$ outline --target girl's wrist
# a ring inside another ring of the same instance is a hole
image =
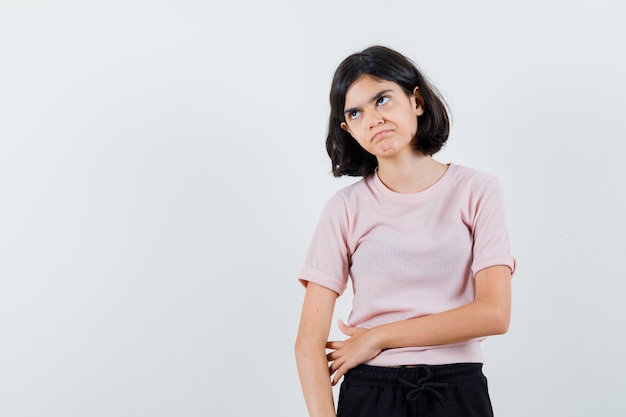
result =
[[[384,324],[371,329],[375,347],[380,351],[384,350],[389,348],[388,332],[386,330]]]

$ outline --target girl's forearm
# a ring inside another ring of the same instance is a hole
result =
[[[309,415],[311,417],[336,417],[334,402],[328,366],[324,348],[313,348],[296,343],[296,359],[301,385]]]
[[[302,388],[305,400],[310,417],[336,417],[334,402],[330,379],[328,360],[326,354],[326,345],[337,294],[331,290],[313,283],[308,283],[295,347],[296,360]]]
[[[473,303],[456,309],[423,317],[396,322],[374,328],[380,349],[398,348],[414,346],[428,346],[459,342],[475,338],[505,333],[508,327],[508,319],[505,313],[501,314],[487,306]]]

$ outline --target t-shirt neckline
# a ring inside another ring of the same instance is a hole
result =
[[[450,180],[457,168],[456,164],[448,163],[448,167],[442,176],[433,184],[424,190],[414,193],[399,193],[387,188],[378,176],[376,172],[371,176],[375,191],[386,199],[399,204],[416,204],[428,199],[435,195],[442,190]]]

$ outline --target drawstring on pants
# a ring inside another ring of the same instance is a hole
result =
[[[424,367],[426,374],[417,380],[415,384],[401,377],[398,377],[398,382],[411,389],[406,396],[407,401],[416,401],[422,393],[426,390],[432,393],[440,400],[446,402],[451,402],[437,389],[446,388],[450,385],[447,383],[429,381],[432,376],[432,372],[430,368]]]

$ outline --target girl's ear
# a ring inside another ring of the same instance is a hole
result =
[[[348,126],[345,122],[341,122],[340,127],[351,135],[352,135],[352,134]]]
[[[425,102],[422,96],[418,86],[417,85],[413,91],[413,96],[415,100],[416,114],[416,116],[420,116],[424,114],[424,108]]]

